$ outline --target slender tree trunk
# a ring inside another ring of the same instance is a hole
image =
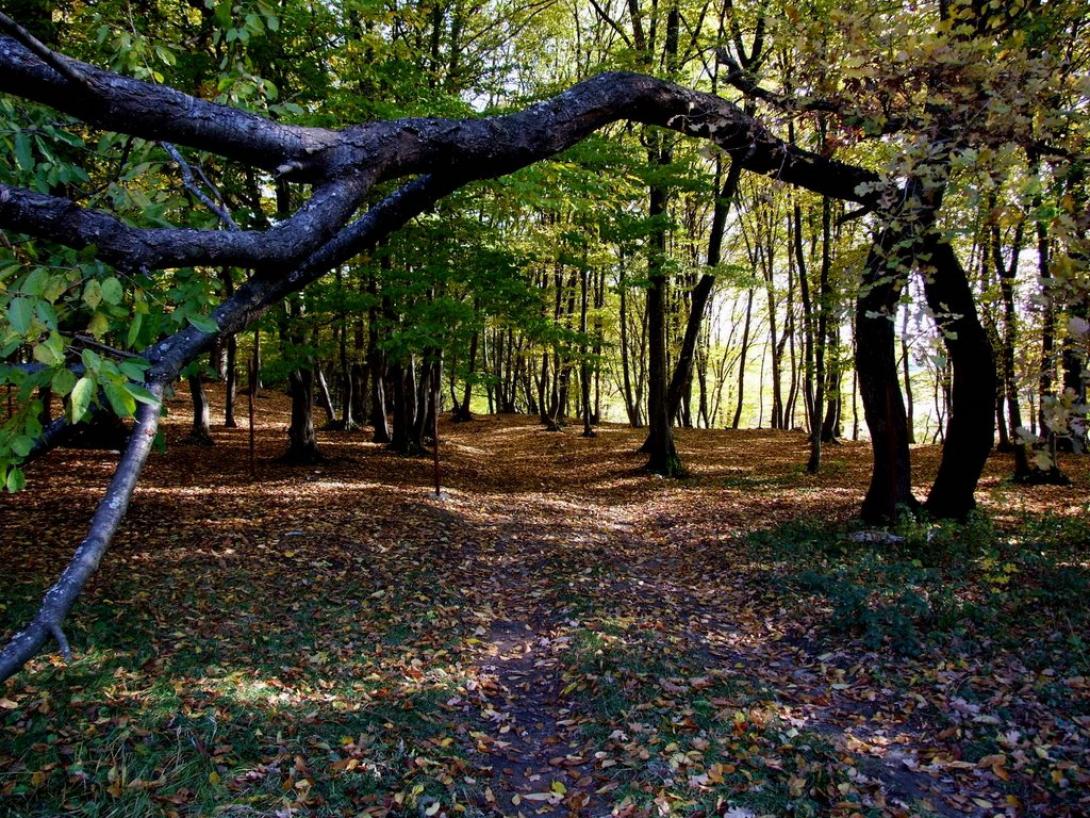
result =
[[[236,428],[235,405],[237,394],[237,338],[235,334],[230,334],[226,340],[225,371],[224,375],[225,387],[224,426],[228,428]],[[233,277],[227,267],[221,273],[221,279],[224,284],[224,292],[226,297],[233,295],[234,289]]]
[[[621,263],[621,271],[619,285],[620,311],[620,332],[623,396],[626,412],[630,427],[637,428],[643,425],[640,415],[640,402],[638,396],[633,393],[630,360],[631,353],[628,327],[627,292],[628,288],[624,270],[624,260],[622,256]]]
[[[909,314],[907,305],[903,311],[900,341],[904,384],[904,393],[906,398],[908,441],[911,445],[916,443],[914,428],[914,399],[913,395],[910,368],[910,351],[908,342]]]
[[[744,393],[746,362],[749,347],[754,288],[750,287],[747,294],[747,300],[739,363],[737,387],[737,398],[735,410],[730,428],[738,430],[744,403]]]
[[[387,372],[386,352],[381,348],[379,337],[379,310],[377,302],[377,284],[373,275],[368,282],[368,289],[372,297],[372,305],[369,312],[368,331],[369,336],[367,358],[371,384],[371,414],[370,421],[373,428],[373,443],[388,444],[392,441],[387,415],[385,387],[384,383]],[[384,305],[388,305],[384,298]]]
[[[320,365],[316,361],[312,368],[315,374],[318,388],[318,401],[326,415],[326,423],[328,427],[336,422],[336,415],[330,394],[327,381]]]
[[[470,422],[473,418],[470,406],[471,400],[474,375],[474,370],[479,340],[479,331],[475,331],[471,339],[469,352],[463,396],[461,403],[455,406],[453,418],[456,422]]]
[[[210,407],[204,387],[202,378],[198,373],[188,376],[188,384],[190,389],[193,412],[192,430],[184,441],[191,444],[205,446],[213,446],[213,440],[210,434]]]
[[[594,437],[595,433],[592,425],[591,408],[591,369],[588,355],[589,351],[587,340],[588,316],[588,283],[589,271],[585,259],[581,273],[581,281],[580,332],[582,337],[581,350],[580,384],[581,388],[583,424],[583,437]]]

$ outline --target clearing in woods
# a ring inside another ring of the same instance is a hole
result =
[[[869,447],[863,442],[829,447],[820,477],[803,474],[807,446],[802,433],[679,430],[677,443],[692,477],[670,482],[642,473],[641,431],[606,425],[589,441],[574,427],[552,434],[526,416],[486,417],[441,427],[444,496],[433,496],[430,458],[402,458],[368,442],[369,431],[321,433],[325,462],[305,468],[280,465],[289,407],[283,396],[264,392],[257,402],[257,474],[249,475],[245,429],[214,428],[214,449],[181,445],[189,424],[186,395],[171,400],[167,453],[153,455],[120,536],[69,622],[76,660],[65,669],[57,656],[37,658],[0,691],[0,813],[14,815],[589,815],[1078,815],[1090,812],[1090,661],[1086,651],[1088,464],[1069,457],[1074,487],[1021,489],[1007,483],[1008,458],[993,456],[979,493],[985,513],[963,527],[905,524],[889,539],[850,526],[868,477]],[[80,537],[115,460],[111,453],[65,449],[30,470],[52,475],[50,488],[0,499],[4,629],[21,623]],[[936,466],[937,449],[921,446],[913,454],[920,493]]]

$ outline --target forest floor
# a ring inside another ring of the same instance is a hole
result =
[[[118,539],[67,624],[76,659],[42,656],[0,689],[0,814],[114,816],[566,816],[1076,816],[1090,812],[1090,463],[1068,458],[1073,487],[1026,489],[1007,482],[1008,458],[993,457],[979,493],[983,511],[964,526],[904,522],[893,540],[871,536],[851,522],[866,484],[870,448],[860,442],[828,447],[821,476],[804,475],[805,441],[799,432],[681,430],[677,442],[692,476],[671,482],[642,473],[641,432],[611,425],[585,440],[576,426],[553,434],[526,417],[487,417],[441,428],[444,494],[434,496],[430,459],[398,457],[369,442],[369,431],[321,433],[325,462],[307,468],[281,465],[288,402],[268,391],[259,396],[256,476],[249,472],[246,429],[214,428],[214,448],[183,446],[189,418],[184,394],[171,401],[166,452],[153,454]],[[62,449],[29,470],[30,490],[0,499],[0,630],[8,632],[25,620],[80,538],[117,455]],[[922,496],[938,460],[935,447],[914,450],[916,488]]]

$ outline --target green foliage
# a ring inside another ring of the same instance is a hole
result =
[[[929,522],[907,515],[889,532],[853,532],[821,521],[801,520],[749,537],[754,552],[783,568],[786,592],[818,596],[829,606],[829,633],[857,637],[870,649],[887,645],[906,654],[918,654],[949,643],[952,638],[1010,641],[1022,638],[1013,623],[1046,632],[1053,627],[1071,628],[1070,616],[1087,619],[1082,601],[1090,590],[1090,574],[1076,562],[1084,558],[1088,531],[1085,518],[1026,514],[1016,525],[999,528],[989,516],[975,512],[965,523]],[[1081,671],[1087,659],[1084,651],[1068,657]]]

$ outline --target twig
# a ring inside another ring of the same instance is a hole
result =
[[[83,75],[63,57],[55,53],[9,16],[0,11],[0,28],[18,41],[65,78],[74,84],[88,90],[94,90],[89,79]]]
[[[235,231],[241,230],[226,209],[217,204],[203,192],[195,182],[191,168],[179,151],[171,143],[163,141],[159,143],[177,165],[181,174],[184,187],[191,193],[227,226],[228,230]]]
[[[86,347],[93,348],[112,356],[131,359],[142,359],[142,355],[127,351],[118,349],[96,341],[90,337],[82,334],[76,334],[73,340]]]
[[[71,662],[72,656],[70,645],[68,639],[61,628],[57,623],[50,625],[50,631],[60,649],[61,654],[66,662]]]

